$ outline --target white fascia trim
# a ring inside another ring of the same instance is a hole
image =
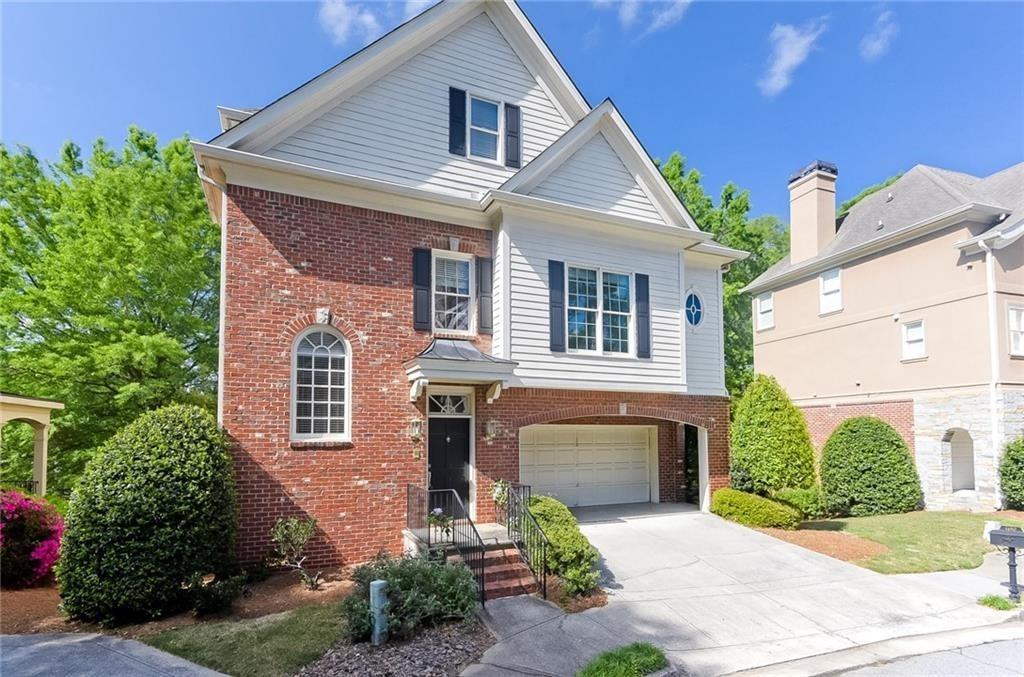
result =
[[[678,226],[670,226],[654,222],[614,215],[591,209],[531,196],[508,192],[499,189],[488,191],[480,202],[481,206],[489,216],[504,209],[517,209],[557,219],[578,221],[580,225],[592,227],[601,224],[630,229],[646,234],[664,236],[681,243],[685,246],[708,241],[712,238],[709,233]]]
[[[407,378],[411,383],[421,379],[433,383],[449,383],[472,384],[492,383],[497,381],[506,382],[511,376],[517,363],[509,363],[488,368],[483,368],[479,362],[463,362],[452,360],[444,360],[419,358],[406,365]]]
[[[690,251],[718,258],[723,260],[723,265],[732,262],[745,259],[750,256],[750,252],[727,247],[711,240],[690,247],[688,251]]]
[[[218,114],[222,133],[233,126],[235,126],[228,123],[234,122],[236,124],[244,121],[253,115],[256,111],[238,109],[225,106],[217,106]]]
[[[955,243],[954,247],[962,251],[966,254],[973,254],[982,252],[987,247],[991,249],[1001,249],[1011,244],[1024,235],[1024,217],[1015,224],[1007,226],[994,227],[988,231],[972,238]]]
[[[203,169],[210,163],[225,169],[228,183],[281,192],[422,218],[437,219],[489,230],[493,227],[476,199],[371,178],[363,177],[209,144],[193,140],[192,144],[197,163]],[[321,190],[312,190],[302,183],[319,182]],[[403,206],[402,200],[409,201],[408,205]]]
[[[686,386],[681,384],[673,386],[660,384],[627,383],[610,381],[604,382],[599,382],[571,379],[555,379],[540,377],[514,377],[504,387],[508,390],[515,387],[583,391],[660,393],[669,394],[695,394],[693,390],[688,390]],[[702,391],[696,394],[712,394],[712,391]]]
[[[669,225],[696,230],[700,229],[655,166],[642,146],[610,99],[606,99],[523,168],[507,180],[498,190],[504,192],[523,194],[530,192],[597,134],[602,132],[612,137],[607,139],[642,189]]]
[[[775,289],[785,284],[890,248],[960,222],[970,220],[981,220],[1009,212],[1006,208],[984,203],[971,202],[955,207],[849,249],[841,251],[820,259],[815,259],[796,265],[780,275],[763,282],[755,282],[742,289],[741,292],[752,293]]]

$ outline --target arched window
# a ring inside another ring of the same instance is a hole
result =
[[[293,352],[293,375],[291,435],[293,439],[345,441],[351,439],[350,422],[351,379],[350,356],[347,341],[332,329],[324,326],[317,326],[306,331],[297,338]]]
[[[690,291],[687,295],[685,300],[684,307],[686,319],[688,324],[693,327],[699,326],[703,320],[704,312],[704,304],[700,295],[695,291]]]
[[[953,491],[966,490],[975,490],[974,452],[973,439],[965,429],[956,428],[948,431],[942,440],[948,444],[951,463],[951,481]]]

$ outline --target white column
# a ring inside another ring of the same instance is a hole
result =
[[[36,484],[36,491],[40,496],[45,495],[46,491],[48,452],[48,441],[49,425],[34,427],[35,434],[34,439],[33,478]]]
[[[710,490],[709,471],[708,430],[702,427],[698,427],[698,459],[699,489],[700,493],[699,504],[701,512],[710,512],[711,494]]]

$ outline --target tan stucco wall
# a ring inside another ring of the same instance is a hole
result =
[[[982,231],[980,223],[951,227],[889,251],[845,265],[842,271],[843,310],[819,317],[819,283],[817,275],[775,290],[774,303],[775,328],[755,332],[755,370],[776,376],[794,399],[891,395],[932,388],[987,384],[990,380],[985,268],[983,255],[964,256],[952,245]],[[902,362],[902,324],[916,319],[924,319],[927,359],[914,362]],[[1002,310],[1002,354],[1006,353],[1005,307]],[[1024,366],[1021,360],[1013,360],[1015,369]]]

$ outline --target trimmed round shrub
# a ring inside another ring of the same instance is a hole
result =
[[[801,512],[805,519],[817,519],[827,515],[821,491],[816,485],[809,488],[786,488],[775,493],[771,498],[795,508]]]
[[[64,527],[63,520],[55,508],[44,500],[28,496],[17,490],[0,491],[0,583],[5,587],[26,587],[40,582],[48,577],[59,555],[61,539]]]
[[[1024,509],[1024,435],[1007,444],[999,468],[1001,486],[1005,507],[1015,509]]]
[[[535,496],[530,499],[529,509],[550,542],[550,546],[547,551],[547,564],[550,571],[558,576],[563,582],[566,592],[571,595],[579,595],[592,591],[597,585],[599,575],[595,568],[600,555],[579,528],[577,520],[563,503],[550,496]]]
[[[809,488],[815,484],[815,468],[814,453],[805,419],[776,380],[771,376],[758,375],[750,384],[737,402],[731,432],[730,471],[732,488],[768,496],[783,488]]]
[[[753,527],[770,527],[786,529],[795,529],[802,520],[802,514],[796,508],[768,498],[730,488],[722,488],[712,494],[711,512],[729,520]]]
[[[105,623],[154,618],[179,609],[186,603],[186,587],[197,575],[226,574],[231,569],[236,525],[235,498],[231,461],[224,438],[211,414],[195,406],[174,405],[144,414],[113,436],[90,462],[71,500],[57,577],[65,611],[72,617]]]
[[[857,516],[911,512],[917,508],[922,498],[921,484],[913,459],[902,437],[887,423],[875,417],[857,417],[846,420],[835,429],[823,448],[821,464],[822,487],[826,508],[831,514]]]

